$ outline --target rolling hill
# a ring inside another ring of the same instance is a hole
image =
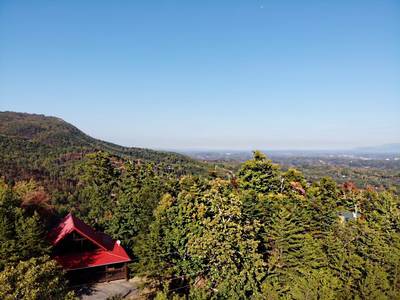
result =
[[[12,112],[0,112],[0,176],[16,179],[40,178],[52,176],[56,169],[59,174],[59,169],[70,161],[80,159],[86,154],[97,151],[105,151],[121,159],[138,160],[163,164],[179,173],[184,172],[195,173],[205,171],[205,165],[181,154],[170,152],[165,152],[133,147],[125,147],[93,138],[72,125],[59,118],[36,114]]]

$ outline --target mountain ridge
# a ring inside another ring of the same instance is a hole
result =
[[[56,168],[61,168],[56,165],[65,163],[65,156],[80,159],[89,152],[104,151],[122,159],[137,160],[159,164],[164,164],[166,168],[179,173],[202,173],[206,168],[205,164],[178,153],[135,147],[126,147],[93,138],[76,127],[60,118],[38,114],[5,111],[0,113],[0,176],[22,179],[35,178],[41,173],[44,178]]]
[[[193,161],[185,155],[169,151],[161,151],[138,147],[128,147],[94,138],[85,133],[75,126],[58,117],[48,116],[41,114],[34,114],[8,111],[0,112],[0,135],[6,136],[10,138],[15,138],[27,140],[52,147],[62,147],[67,146],[84,147],[88,146],[98,148],[101,150],[109,151],[114,154],[129,158],[138,159],[148,159],[150,155],[137,154],[135,151],[146,151],[153,154],[168,155],[172,155],[183,160]]]

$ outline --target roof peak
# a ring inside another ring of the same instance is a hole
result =
[[[105,250],[109,250],[113,249],[115,242],[110,236],[100,231],[96,231],[96,230],[74,215],[70,211],[60,222],[49,234],[52,244],[55,245],[57,244],[67,236],[74,231],[75,231],[101,248]]]
[[[76,232],[94,244],[101,248],[91,252],[73,253],[61,256],[54,257],[67,269],[77,269],[123,262],[128,262],[131,260],[122,246],[121,246],[119,241],[116,241],[106,234],[100,231],[97,231],[70,212],[62,219],[60,221],[58,225],[52,229],[48,236],[52,244],[55,246],[66,237],[70,235],[72,232]],[[79,258],[86,257],[91,259],[74,259],[75,257]]]

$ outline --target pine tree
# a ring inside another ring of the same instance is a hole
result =
[[[289,299],[298,300],[307,300],[312,299],[331,300],[340,299],[340,281],[327,269],[306,269],[301,275],[297,274],[291,276],[291,281],[289,286],[289,290],[287,294]]]
[[[116,192],[118,182],[119,172],[113,165],[111,155],[100,151],[98,152],[87,155],[86,159],[82,166],[82,174],[80,178],[80,185],[84,187],[79,191],[79,196],[81,199],[80,216],[88,223],[93,226],[103,230],[105,229],[107,224],[112,217],[112,208],[115,202]]]
[[[339,190],[336,183],[331,178],[322,178],[320,181],[313,184],[308,191],[309,193],[309,201],[307,201],[307,215],[308,213],[307,231],[315,237],[321,238],[328,234],[334,224],[338,222],[338,214]]]
[[[1,193],[0,206],[0,270],[8,264],[16,263],[21,260],[25,260],[34,257],[43,255],[48,253],[50,249],[49,245],[46,242],[44,229],[36,212],[33,216],[28,216],[24,210],[19,207],[20,201],[11,189],[8,189],[5,193]]]
[[[360,291],[360,295],[362,299],[380,300],[391,299],[395,298],[391,298],[390,289],[390,284],[387,275],[388,275],[383,268],[378,265],[370,264],[368,263],[365,267],[366,277],[361,281]],[[398,291],[397,292],[397,296],[399,296]]]
[[[265,234],[263,237],[263,241],[267,252],[265,256],[267,260],[267,268],[268,272],[267,283],[279,288],[278,292],[281,294],[288,290],[289,276],[290,272],[295,272],[302,264],[301,257],[302,253],[301,251],[304,244],[304,229],[301,225],[300,220],[296,220],[296,213],[294,207],[286,207],[281,203],[276,203],[274,206],[272,216],[268,223],[264,223],[265,229]],[[278,202],[280,200],[274,199]]]
[[[16,239],[17,251],[22,259],[27,259],[31,257],[37,257],[42,256],[49,253],[50,249],[50,245],[46,242],[45,235],[44,227],[40,222],[39,216],[36,212],[32,217],[25,217],[22,209],[16,209],[15,238]]]
[[[19,254],[16,249],[15,230],[15,217],[14,213],[15,209],[18,204],[18,201],[11,189],[6,188],[0,193],[0,259],[0,270],[2,270],[8,262],[18,260]]]
[[[256,150],[253,154],[253,159],[248,161],[243,164],[237,174],[238,179],[240,188],[247,190],[253,190],[259,193],[267,194],[270,192],[278,192],[283,190],[283,180],[279,166],[274,164],[262,153]]]

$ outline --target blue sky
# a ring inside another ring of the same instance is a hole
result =
[[[300,1],[296,0],[256,1],[251,0],[209,1],[36,1],[0,0],[0,109],[58,116],[75,125],[92,136],[125,145],[168,149],[198,148],[234,149],[335,149],[400,142],[400,1],[340,1]]]

